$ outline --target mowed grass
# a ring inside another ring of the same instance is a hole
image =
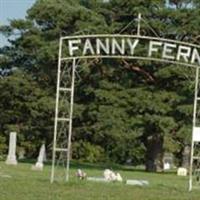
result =
[[[136,170],[129,168],[122,167],[118,168],[114,168],[114,170],[120,173],[124,179],[143,179],[149,181],[149,186],[142,187],[138,186],[125,185],[125,183],[106,183],[94,182],[83,180],[78,180],[75,175],[77,169],[80,168],[87,172],[87,176],[102,176],[105,166],[91,165],[85,165],[73,164],[70,171],[70,180],[68,183],[58,182],[51,184],[50,181],[51,165],[46,165],[43,171],[31,171],[31,163],[20,163],[16,166],[7,166],[4,162],[0,162],[0,200],[200,200],[200,189],[195,189],[191,192],[188,192],[188,177],[179,177],[174,173],[148,173],[141,170]],[[10,178],[4,176],[10,174]]]

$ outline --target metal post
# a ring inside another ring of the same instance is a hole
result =
[[[138,23],[137,30],[137,35],[140,36],[141,22],[141,13],[139,13],[138,16],[138,21],[137,19]]]
[[[62,38],[60,38],[59,44],[59,48],[58,63],[57,80],[56,98],[55,113],[54,131],[53,147],[52,158],[52,162],[51,179],[51,183],[55,182],[54,181],[55,167],[56,151],[56,146],[57,132],[58,116],[58,112],[59,96],[60,79],[61,68],[61,64],[62,48]]]
[[[69,179],[69,167],[70,163],[71,149],[71,143],[72,127],[72,123],[73,113],[74,97],[74,90],[75,76],[76,60],[75,58],[73,59],[72,74],[71,91],[70,108],[70,113],[69,120],[70,118],[69,124],[68,141],[68,145],[67,158],[67,162],[66,177],[66,181],[70,180]]]
[[[199,76],[199,67],[197,67],[196,70],[195,85],[195,91],[194,100],[193,115],[193,130],[195,126],[196,128],[196,118],[197,104],[198,92]],[[193,170],[193,160],[194,146],[193,135],[193,131],[192,129],[192,134],[191,149],[190,163],[189,176],[189,191],[193,190],[192,189],[192,178],[193,174],[192,176]]]

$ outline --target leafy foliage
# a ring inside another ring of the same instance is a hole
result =
[[[51,132],[52,132],[53,114],[54,101],[52,97],[50,97],[47,91],[41,90],[37,83],[28,75],[18,70],[12,74],[6,77],[0,79],[0,96],[1,102],[0,107],[1,129],[2,133],[1,138],[5,145],[5,138],[9,140],[9,132],[14,131],[18,132],[18,142],[19,146],[24,148],[27,154],[27,156],[31,156],[35,155],[36,151],[40,146],[42,142],[50,143],[52,139]],[[2,148],[5,150],[4,145]]]

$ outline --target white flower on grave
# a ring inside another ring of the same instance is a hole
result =
[[[78,169],[76,175],[78,178],[82,180],[86,178],[87,176],[87,174],[83,171],[80,169]]]
[[[104,178],[108,181],[120,181],[121,182],[123,180],[120,174],[118,173],[115,174],[112,170],[108,169],[104,170],[104,174],[103,172]]]
[[[122,182],[123,180],[120,174],[121,173],[116,173],[116,181],[118,181]]]
[[[110,181],[111,179],[112,174],[111,176],[112,172],[110,169],[109,169],[105,169],[103,175],[106,180]]]

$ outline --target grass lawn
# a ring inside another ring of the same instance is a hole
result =
[[[36,171],[31,171],[31,163],[20,163],[16,166],[8,166],[3,163],[5,162],[0,162],[0,200],[200,200],[200,187],[189,193],[187,190],[188,184],[188,177],[177,177],[175,173],[162,173],[158,174],[152,173],[147,173],[143,171],[136,170],[129,168],[122,167],[114,170],[120,173],[124,179],[144,179],[149,181],[149,186],[142,187],[138,186],[125,185],[124,183],[100,183],[82,180],[84,181],[77,180],[75,173],[78,167],[86,171],[88,176],[102,176],[105,165],[104,167],[92,165],[83,165],[73,164],[70,173],[70,181],[67,183],[61,183],[57,182],[50,185],[50,178],[51,166],[47,164],[42,172]],[[10,175],[10,178],[2,176],[4,175]]]

